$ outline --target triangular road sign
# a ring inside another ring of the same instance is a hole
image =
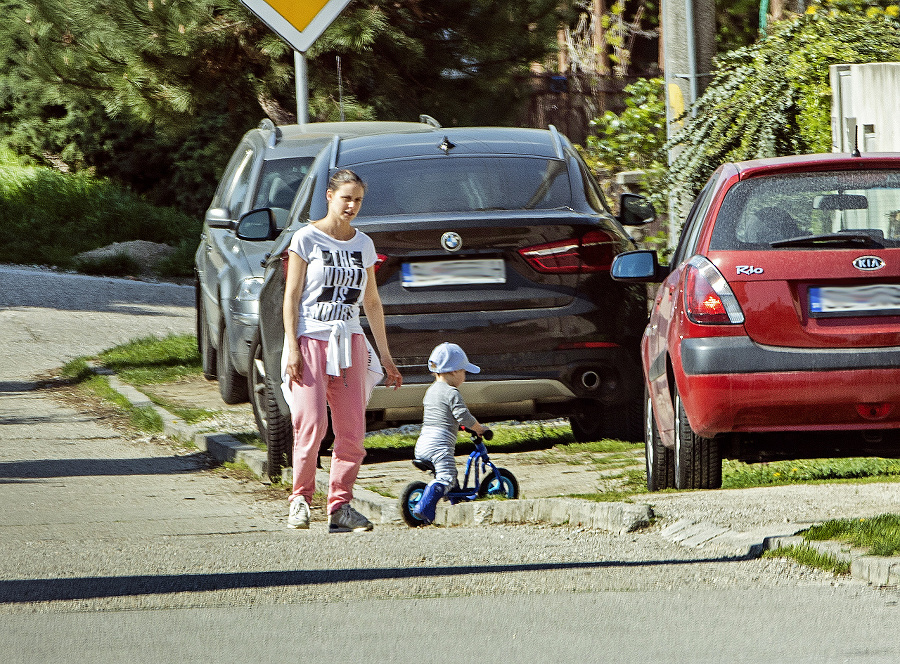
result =
[[[348,4],[351,0],[241,0],[242,4],[255,14],[273,31],[299,52],[305,53]]]

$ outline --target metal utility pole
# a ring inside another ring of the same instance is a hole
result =
[[[240,0],[243,4],[294,49],[295,79],[298,124],[302,125],[308,123],[308,86],[305,53],[314,42],[337,17],[351,0],[305,0],[298,2],[291,0]]]
[[[687,111],[692,112],[691,107],[702,94],[709,81],[715,49],[715,0],[662,0],[662,26],[667,117],[667,138],[671,136],[681,128],[683,121],[678,119]],[[674,206],[670,204],[669,233],[669,244],[677,242],[679,228],[683,220],[674,214]],[[677,153],[670,152],[669,159],[671,164]]]

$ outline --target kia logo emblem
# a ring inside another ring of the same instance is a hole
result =
[[[448,251],[456,251],[460,249],[462,245],[462,240],[460,235],[455,232],[446,232],[441,237],[441,246]]]
[[[873,271],[881,269],[885,266],[885,262],[880,258],[876,256],[863,256],[857,258],[852,262],[853,266],[862,271]]]

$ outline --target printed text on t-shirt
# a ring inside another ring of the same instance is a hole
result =
[[[322,255],[324,280],[322,290],[315,304],[307,314],[312,318],[322,321],[349,320],[354,317],[355,306],[360,296],[366,273],[360,251],[323,251]]]

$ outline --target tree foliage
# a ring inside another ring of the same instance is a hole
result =
[[[266,115],[280,125],[295,120],[294,64],[291,49],[235,0],[0,0],[5,18],[0,27],[0,143],[33,160],[76,171],[89,169],[122,182],[158,201],[196,212],[205,207],[219,174],[239,137]],[[414,119],[427,112],[447,124],[510,124],[517,119],[518,105],[529,93],[528,64],[554,49],[559,16],[554,0],[355,0],[308,53],[311,120],[358,119]],[[341,81],[337,75],[337,57],[341,57]]]
[[[338,100],[333,97],[337,89],[336,57],[341,57],[344,89],[359,104],[370,109],[377,118],[415,120],[422,113],[430,114],[446,125],[513,124],[530,92],[529,64],[542,59],[555,48],[557,30],[563,17],[555,0],[355,0],[310,50],[310,83],[318,102],[317,109],[334,119]],[[327,96],[331,104],[320,101]]]
[[[690,198],[699,190],[716,167],[723,162],[792,154],[830,151],[830,103],[829,64],[892,61],[900,60],[900,27],[895,10],[869,7],[867,11],[857,11],[847,1],[844,8],[811,6],[806,13],[771,25],[767,37],[750,46],[727,53],[717,59],[713,80],[696,104],[682,118],[683,126],[671,139],[669,147],[680,149],[669,173],[671,189]]]

